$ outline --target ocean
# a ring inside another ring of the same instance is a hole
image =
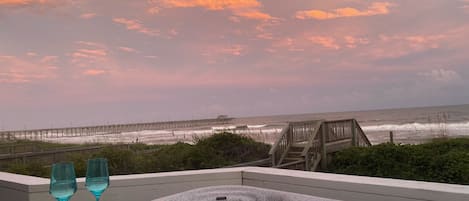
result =
[[[291,121],[297,121],[321,119],[331,120],[356,118],[359,123],[372,143],[377,144],[389,141],[389,132],[393,131],[394,137],[394,141],[397,143],[411,144],[424,142],[437,137],[469,137],[469,104],[464,105],[408,108],[360,111],[306,114],[282,115],[257,117],[239,118],[234,121],[239,124],[272,124]]]
[[[469,137],[469,105],[462,105],[410,108],[344,112],[300,114],[266,116],[254,117],[245,117],[235,118],[225,125],[217,125],[195,128],[189,128],[169,130],[149,130],[93,135],[89,136],[71,137],[61,137],[57,138],[55,134],[50,133],[44,136],[46,141],[64,143],[74,143],[78,144],[87,143],[126,143],[139,142],[149,144],[169,144],[180,142],[193,143],[196,139],[209,136],[224,130],[248,136],[258,141],[273,144],[276,140],[286,122],[326,119],[324,120],[356,119],[373,145],[389,141],[389,133],[392,131],[394,135],[394,143],[415,144],[425,142],[434,138],[445,137]]]

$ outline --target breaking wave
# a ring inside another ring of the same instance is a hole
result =
[[[388,124],[378,125],[362,126],[362,129],[366,131],[414,131],[419,130],[417,131],[436,130],[469,130],[469,122],[462,122],[458,123],[419,123],[397,124]]]

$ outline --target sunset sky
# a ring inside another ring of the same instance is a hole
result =
[[[289,1],[269,0],[0,0],[0,130],[88,125],[111,123],[159,121],[216,117],[219,113],[231,116],[248,116],[389,108],[469,103],[469,0],[391,0],[387,1],[345,0],[293,0]]]

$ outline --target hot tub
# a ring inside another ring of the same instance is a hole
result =
[[[187,191],[154,200],[152,201],[338,201],[335,200],[300,194],[293,193],[289,192],[266,189],[246,186],[232,185],[226,185],[222,186],[217,186],[200,188]]]

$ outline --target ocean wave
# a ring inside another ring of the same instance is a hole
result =
[[[426,130],[469,130],[469,122],[462,122],[458,123],[418,123],[396,124],[388,124],[378,125],[362,126],[362,129],[366,131],[405,131]]]
[[[247,125],[248,128],[255,128],[253,129],[258,128],[262,128],[268,126],[265,124],[261,124],[259,125]]]

